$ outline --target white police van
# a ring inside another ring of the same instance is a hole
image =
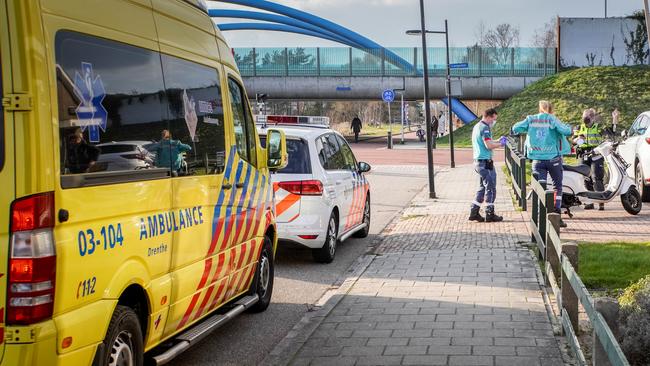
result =
[[[350,147],[341,134],[329,128],[327,119],[323,117],[277,116],[258,116],[258,130],[263,146],[265,143],[266,125],[285,131],[289,158],[288,166],[276,172],[272,177],[274,190],[279,240],[286,242],[292,242],[311,248],[315,261],[328,264],[334,260],[337,244],[351,236],[363,238],[368,235],[370,223],[370,186],[363,173],[368,172],[371,168],[369,164],[357,161]]]

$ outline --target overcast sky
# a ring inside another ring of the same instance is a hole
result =
[[[567,17],[604,17],[605,0],[428,0],[424,0],[427,28],[431,30],[444,30],[444,18],[449,20],[450,45],[462,47],[476,43],[476,27],[482,20],[488,27],[507,22],[519,27],[521,34],[521,47],[530,45],[536,29],[540,28],[556,16]],[[408,29],[419,28],[419,0],[275,0],[275,2],[308,12],[339,24],[361,34],[386,47],[406,47],[417,46],[420,41],[418,37],[405,35],[404,31]],[[276,32],[246,31],[229,31],[224,33],[231,47],[330,46],[341,46],[331,42],[312,37]],[[643,0],[608,0],[608,16],[624,16],[643,8]],[[428,35],[428,47],[444,46],[444,36]],[[234,9],[243,9],[238,7],[210,0],[209,8]],[[253,22],[245,19],[216,19],[216,23]]]

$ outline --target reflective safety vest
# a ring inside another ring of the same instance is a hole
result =
[[[579,147],[584,148],[592,148],[597,146],[601,144],[603,140],[602,135],[603,131],[599,124],[594,123],[591,127],[587,127],[586,124],[582,123],[579,128],[575,133],[576,137],[582,135],[586,139],[584,144]]]

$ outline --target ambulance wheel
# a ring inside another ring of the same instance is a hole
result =
[[[143,338],[141,329],[137,314],[130,307],[118,305],[113,314],[108,329],[107,334],[102,344],[101,351],[97,352],[93,365],[104,366],[118,366],[125,365],[142,366],[144,349],[143,344]]]
[[[325,240],[324,245],[320,248],[312,249],[312,254],[315,261],[319,263],[330,263],[334,260],[338,241],[338,223],[336,213],[332,212],[330,217]]]
[[[257,313],[265,311],[268,307],[271,301],[274,279],[274,254],[271,239],[267,236],[265,236],[263,246],[257,266],[254,279],[250,290],[249,295],[257,294],[259,298],[258,302],[251,306],[247,311],[251,313]]]
[[[370,199],[369,194],[366,199],[366,200],[363,213],[363,222],[367,225],[362,229],[353,234],[354,237],[360,238],[364,238],[368,236],[370,227],[371,212]]]

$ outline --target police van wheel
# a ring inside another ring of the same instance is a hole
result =
[[[270,303],[273,289],[274,269],[274,263],[272,243],[271,239],[267,236],[265,236],[262,250],[257,265],[254,279],[249,294],[257,294],[259,298],[258,302],[249,308],[247,312],[256,313],[266,311]]]
[[[325,241],[322,247],[316,249],[312,249],[312,255],[315,261],[319,263],[330,263],[334,260],[337,246],[338,242],[338,223],[337,218],[335,212],[332,212],[330,217],[326,235]]]
[[[108,329],[106,337],[103,342],[101,349],[96,355],[93,365],[106,366],[143,366],[143,338],[141,329],[137,314],[130,308],[126,306],[118,305],[112,316]]]
[[[370,201],[370,197],[368,196],[367,196],[364,208],[363,215],[363,223],[367,224],[366,225],[365,228],[360,230],[353,234],[354,237],[360,238],[364,238],[368,236],[370,227],[371,211]]]

